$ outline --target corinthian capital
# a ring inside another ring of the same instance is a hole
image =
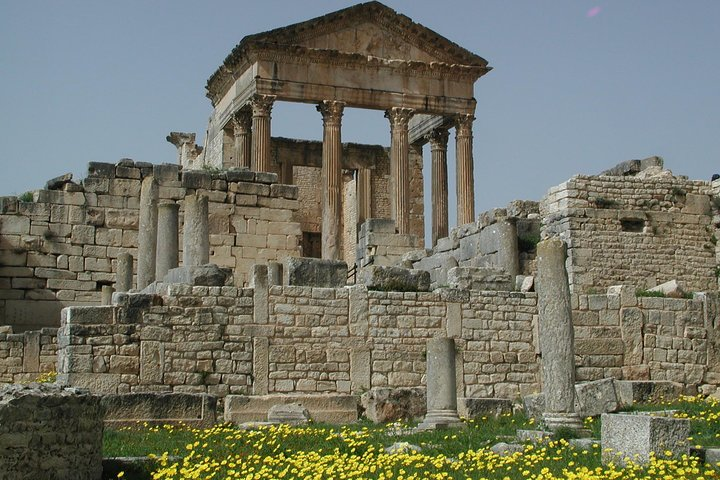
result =
[[[472,136],[472,125],[475,118],[472,114],[459,114],[456,118],[456,135],[461,137],[465,136],[470,137]]]
[[[270,116],[272,107],[276,99],[276,95],[266,95],[256,94],[251,97],[250,102],[252,109],[252,116]]]
[[[430,142],[431,150],[435,150],[439,149],[443,150],[447,150],[447,146],[448,142],[449,134],[448,130],[445,128],[438,128],[433,130],[426,135],[426,139]]]
[[[236,136],[244,134],[250,132],[252,123],[252,115],[250,111],[245,109],[246,110],[240,110],[235,112],[232,117],[232,122],[234,134]]]
[[[325,126],[334,125],[340,125],[345,106],[345,102],[339,101],[334,101],[326,100],[317,105],[317,109],[321,114],[323,119],[323,123]]]
[[[406,129],[408,125],[410,118],[414,115],[414,110],[409,108],[399,107],[395,107],[388,109],[385,113],[385,117],[389,119],[391,125],[391,129],[401,128]]]

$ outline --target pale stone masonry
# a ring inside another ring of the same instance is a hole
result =
[[[713,234],[711,205],[712,191],[708,182],[687,179],[666,174],[648,178],[578,175],[550,190],[541,203],[541,213],[544,219],[544,228],[547,233],[559,235],[568,243],[568,271],[572,291],[587,293],[621,283],[647,288],[675,279],[687,291],[717,291],[717,278],[715,274],[717,239],[713,244]]]
[[[35,384],[31,385],[0,385],[0,478],[18,480],[54,479],[59,480],[96,480],[102,477],[102,447],[104,410],[100,403],[100,397],[72,388],[65,388],[52,384]]]
[[[141,267],[138,260],[141,182],[143,178],[155,184],[160,202],[180,202],[180,217],[184,216],[183,199],[201,191],[208,197],[210,262],[234,269],[234,282],[239,285],[248,284],[253,264],[300,255],[301,229],[293,219],[298,206],[297,187],[278,184],[276,175],[237,170],[211,174],[201,171],[181,171],[178,165],[150,165],[125,160],[117,164],[90,163],[87,177],[71,191],[37,190],[34,202],[23,202],[14,197],[2,197],[0,204],[0,306],[0,323],[13,325],[16,331],[46,326],[57,327],[61,308],[71,305],[100,305],[102,286],[119,283],[119,291],[136,286],[135,282],[127,283],[127,277],[118,274],[129,270],[120,267],[128,264],[127,254],[133,255],[135,272]],[[155,276],[155,251],[146,259],[148,275]],[[152,223],[157,224],[157,213]]]

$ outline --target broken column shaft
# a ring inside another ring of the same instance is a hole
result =
[[[185,196],[184,222],[183,231],[183,266],[199,266],[209,263],[209,236],[208,213],[208,197],[196,194]]]
[[[545,407],[543,418],[545,425],[552,430],[564,427],[578,430],[582,428],[582,423],[575,411],[575,387],[574,336],[568,279],[565,267],[566,253],[566,244],[560,238],[550,238],[537,244],[537,264],[538,272],[536,286],[538,297],[539,329],[539,341],[542,358],[542,379]]]

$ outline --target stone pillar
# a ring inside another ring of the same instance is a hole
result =
[[[140,291],[155,280],[156,260],[157,226],[159,187],[153,176],[148,176],[142,182],[140,200],[139,225],[138,238],[138,270],[137,287]]]
[[[371,199],[372,192],[371,185],[371,170],[367,168],[359,168],[357,171],[357,223],[362,224],[368,219],[372,217],[371,206],[372,208]]]
[[[209,263],[209,237],[208,214],[208,197],[196,194],[185,196],[183,236],[183,266],[199,266]]]
[[[101,289],[101,305],[112,305],[112,296],[114,291],[112,286],[110,285],[103,285]]]
[[[283,264],[278,262],[268,262],[267,266],[268,268],[268,285],[271,286],[278,285],[278,286],[283,284]]]
[[[158,210],[158,227],[156,269],[156,279],[162,280],[169,270],[178,267],[179,244],[178,240],[179,224],[179,205],[173,202],[160,203]]]
[[[254,95],[250,102],[252,110],[251,168],[254,171],[267,172],[271,171],[270,165],[271,153],[271,110],[276,97],[273,95]]]
[[[324,101],[316,107],[322,115],[323,121],[322,179],[323,202],[322,207],[322,223],[321,258],[328,260],[338,260],[340,256],[340,227],[341,205],[342,173],[341,163],[342,155],[341,132],[341,121],[345,102],[329,101]]]
[[[130,253],[124,252],[117,257],[116,280],[115,290],[118,292],[126,292],[132,289],[133,269],[133,258]]]
[[[449,232],[448,217],[448,185],[447,162],[447,148],[449,133],[446,129],[435,129],[428,136],[431,150],[432,178],[431,194],[432,212],[432,246],[435,246],[439,238],[447,237]]]
[[[433,429],[453,427],[460,427],[464,425],[459,418],[457,409],[456,372],[455,349],[455,339],[439,337],[429,339],[427,343],[427,367],[426,372],[427,394],[427,413],[422,423],[418,425],[418,429]]]
[[[457,224],[461,225],[474,222],[475,218],[474,209],[474,187],[473,164],[473,144],[472,125],[474,118],[472,114],[466,114],[457,116],[456,133],[456,172],[457,212]]]
[[[498,266],[510,274],[513,281],[516,275],[520,275],[520,267],[518,241],[517,228],[515,219],[505,219],[499,221],[492,226],[495,230],[497,237],[497,243],[498,249],[497,254],[498,262]]]
[[[251,141],[252,137],[252,113],[248,110],[239,110],[233,115],[232,119],[234,138],[234,150],[235,166],[250,168],[251,150],[252,145]]]
[[[539,329],[539,342],[542,361],[542,380],[545,405],[543,416],[545,425],[552,430],[562,427],[581,429],[583,424],[575,411],[575,388],[574,335],[568,278],[565,267],[566,255],[566,244],[560,239],[556,237],[539,242],[537,246],[537,270],[536,289],[538,297]]]
[[[410,234],[410,220],[409,209],[410,199],[409,176],[409,138],[408,123],[414,111],[408,108],[394,107],[386,111],[385,116],[390,120],[391,128],[391,152],[390,156],[391,184],[391,208],[392,216],[396,223],[398,234]]]

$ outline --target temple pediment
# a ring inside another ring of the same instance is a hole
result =
[[[245,37],[233,50],[221,67],[209,78],[207,87],[210,98],[216,100],[226,91],[230,84],[258,58],[272,51],[275,58],[284,51],[291,57],[304,56],[311,62],[327,62],[333,53],[347,61],[357,62],[359,58],[365,58],[367,62],[388,61],[398,61],[419,65],[443,65],[473,70],[475,79],[490,70],[485,59],[461,47],[443,36],[378,2],[374,1],[360,4],[303,22]]]

